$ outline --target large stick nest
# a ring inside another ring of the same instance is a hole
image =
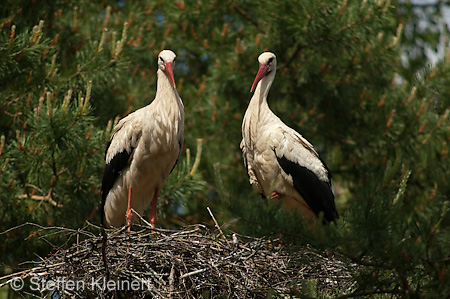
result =
[[[214,232],[201,225],[192,226],[176,231],[172,230],[154,229],[148,226],[134,225],[131,233],[123,229],[103,231],[99,236],[80,230],[76,234],[87,236],[83,241],[78,241],[67,249],[60,249],[43,260],[39,266],[9,276],[9,282],[20,277],[31,286],[36,296],[49,297],[55,292],[64,298],[142,298],[146,297],[163,298],[212,298],[221,297],[244,298],[266,298],[268,293],[278,296],[295,294],[299,289],[311,283],[317,287],[326,288],[331,295],[334,289],[353,289],[355,285],[350,272],[352,266],[335,257],[320,253],[308,247],[291,251],[277,240],[255,239],[234,234],[229,236]]]

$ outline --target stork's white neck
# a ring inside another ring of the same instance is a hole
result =
[[[166,73],[162,70],[158,68],[157,75],[158,79],[157,80],[157,86],[156,97],[155,99],[159,98],[160,99],[165,99],[166,101],[172,99],[179,99],[179,97],[178,93],[176,89],[172,84],[169,78]]]
[[[259,83],[258,83],[252,98],[251,99],[249,106],[251,106],[251,109],[255,109],[258,110],[258,114],[263,110],[267,109],[270,110],[267,101],[267,97],[271,86],[274,80],[275,75],[276,71],[271,71],[270,73],[262,78]]]

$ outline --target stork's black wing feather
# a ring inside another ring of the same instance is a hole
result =
[[[104,222],[104,207],[106,200],[107,195],[112,188],[116,180],[119,176],[121,172],[128,164],[131,157],[135,148],[131,147],[129,152],[124,149],[123,151],[116,154],[106,165],[104,171],[101,190],[102,194],[101,214],[102,220],[102,225]],[[105,157],[109,148],[111,141],[106,146]]]
[[[331,189],[331,183],[320,180],[313,171],[294,162],[289,160],[285,156],[279,157],[277,156],[278,163],[286,173],[292,176],[294,188],[298,191],[308,205],[317,216],[320,212],[324,212],[324,218],[327,222],[334,221],[338,218],[338,216],[335,205],[333,193]],[[324,163],[324,167],[328,170],[328,169]]]

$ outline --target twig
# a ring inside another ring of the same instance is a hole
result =
[[[228,241],[220,227],[212,212],[208,206],[207,209],[210,215],[215,223],[216,228],[218,229],[221,235],[228,245],[230,245]]]
[[[21,276],[22,277],[27,277],[28,275],[28,274],[37,272],[39,270],[51,268],[53,268],[64,264],[66,262],[59,262],[61,263],[50,264],[52,265],[41,266],[30,269],[25,270],[0,277],[0,281],[8,278]],[[0,287],[2,286],[1,284]]]
[[[87,236],[91,237],[95,237],[95,235],[90,232],[84,230],[80,231],[79,230],[62,227],[56,226],[52,226],[46,227],[35,223],[27,222],[10,228],[2,232],[0,232],[0,235],[9,233],[10,232],[23,227],[28,226],[32,226],[36,227],[40,229],[40,231],[55,230],[59,230],[59,232],[55,232],[54,234],[66,232],[75,233],[75,234],[79,232]]]
[[[173,262],[172,265],[169,277],[169,291],[170,293],[174,292],[175,288],[174,287],[174,278],[175,268]]]
[[[132,208],[131,207],[132,213],[133,213],[137,215],[141,221],[145,223],[148,227],[154,228],[154,226],[152,225],[141,216],[137,211]]]
[[[107,241],[107,235],[103,226],[102,225],[100,229],[101,233],[102,239],[101,249],[102,259],[105,270],[105,276],[108,281],[109,279],[109,269],[107,261],[106,253]]]
[[[197,270],[184,274],[180,276],[180,280],[187,277],[197,274],[201,273],[207,270],[205,269],[200,269],[198,270]]]

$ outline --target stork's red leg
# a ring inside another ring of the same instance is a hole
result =
[[[131,225],[133,214],[132,216],[131,207],[131,198],[132,188],[133,187],[129,186],[128,203],[128,205],[126,213],[126,220],[128,227],[128,231],[132,230],[131,229]]]
[[[157,208],[158,192],[159,191],[156,187],[155,192],[153,198],[152,205],[149,218],[150,224],[154,227],[156,227],[156,210]]]

